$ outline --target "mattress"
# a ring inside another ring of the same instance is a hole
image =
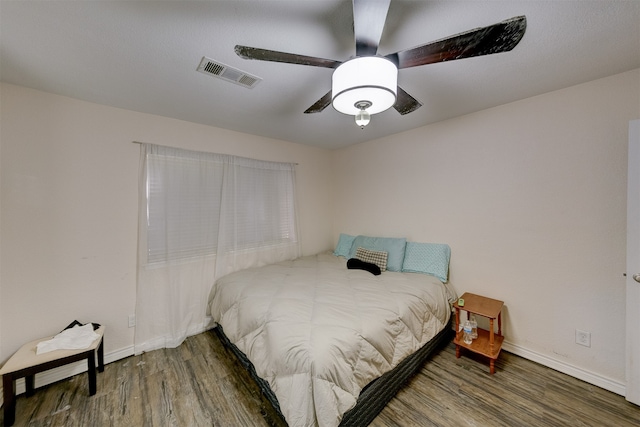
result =
[[[402,362],[421,349],[448,326],[451,312],[446,288],[438,279],[425,274],[388,272],[375,276],[364,270],[348,270],[344,258],[326,253],[233,273],[218,280],[214,286],[210,307],[212,318],[221,328],[228,339],[250,362],[257,376],[263,380],[275,397],[278,408],[290,426],[339,426],[348,411],[353,410],[363,390],[373,381],[400,366]]]

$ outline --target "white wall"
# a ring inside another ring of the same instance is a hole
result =
[[[487,110],[333,152],[336,182],[334,239],[341,232],[407,238],[412,241],[449,243],[452,249],[450,280],[459,293],[470,291],[505,301],[505,348],[617,392],[623,392],[625,377],[625,279],[627,133],[629,120],[640,118],[640,69]],[[575,345],[575,329],[591,332],[591,348]]]
[[[135,303],[137,232],[137,191],[139,147],[132,140],[276,161],[297,162],[297,186],[302,250],[304,254],[316,253],[331,246],[332,191],[330,171],[331,153],[325,150],[99,105],[6,84],[1,84],[1,152],[0,301],[0,365],[24,342],[56,333],[74,319],[106,324],[105,353],[127,352],[133,344],[133,329],[128,329],[127,316],[134,313]]]

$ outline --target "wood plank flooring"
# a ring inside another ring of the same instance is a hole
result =
[[[282,427],[286,425],[262,398],[257,388],[232,355],[226,351],[213,332],[206,332],[187,339],[179,348],[158,350],[125,359],[106,365],[104,373],[98,373],[98,392],[92,397],[88,396],[86,373],[39,389],[33,397],[18,396],[15,427],[64,426],[68,427],[105,426],[218,426],[222,427],[253,426]],[[456,360],[454,346],[449,344],[433,358],[387,406],[371,425],[375,427],[450,426],[640,426],[640,407],[629,403],[622,397],[506,352],[502,353],[496,364],[496,375],[488,375],[488,362],[466,354]]]

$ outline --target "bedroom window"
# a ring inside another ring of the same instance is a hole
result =
[[[285,244],[297,243],[294,204],[294,164],[267,162],[233,156],[184,150],[148,144],[146,156],[147,241],[148,263],[161,263],[169,261],[216,254],[221,251],[226,252],[248,251]]]

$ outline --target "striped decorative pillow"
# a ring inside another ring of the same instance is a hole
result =
[[[358,247],[356,251],[355,258],[365,262],[372,263],[378,266],[382,272],[386,271],[388,252],[370,250],[360,247]]]

